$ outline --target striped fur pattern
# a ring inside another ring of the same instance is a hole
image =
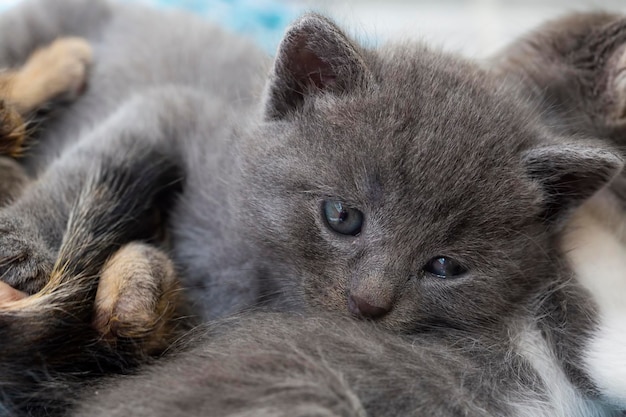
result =
[[[128,370],[140,361],[145,361],[146,353],[141,346],[141,337],[119,337],[115,346],[101,342],[101,336],[91,323],[100,273],[108,258],[127,241],[151,237],[153,224],[148,219],[161,198],[180,182],[180,170],[161,155],[148,152],[144,165],[128,166],[111,161],[105,166],[95,167],[91,176],[85,179],[85,184],[72,208],[57,261],[47,282],[41,290],[32,295],[0,306],[0,332],[4,341],[0,356],[1,415],[35,414],[55,415],[60,411],[79,381],[114,371]],[[112,200],[120,202],[114,206],[106,204]]]
[[[178,289],[171,263],[164,262],[161,270],[148,269],[144,284],[132,282],[124,266],[134,262],[133,274],[141,270],[141,262],[152,262],[154,256],[163,256],[153,247],[135,243],[117,252],[114,258],[106,260],[124,241],[150,235],[154,221],[139,220],[132,211],[140,218],[154,211],[152,196],[165,191],[178,182],[174,166],[163,167],[163,188],[159,188],[159,173],[138,172],[110,165],[106,171],[95,169],[71,209],[67,227],[56,262],[51,269],[42,271],[47,280],[44,286],[35,293],[29,294],[2,283],[0,290],[0,333],[5,341],[0,356],[0,415],[33,414],[55,415],[62,410],[77,382],[101,374],[129,369],[152,354],[159,354],[175,337],[176,323],[174,319]],[[0,167],[0,206],[7,206],[22,195],[31,181],[25,170],[14,158],[23,155],[28,135],[34,133],[27,120],[39,119],[42,111],[48,112],[63,103],[76,99],[85,89],[87,73],[92,57],[91,45],[79,38],[65,37],[37,49],[21,67],[0,72],[0,151]],[[145,190],[145,206],[137,207],[131,197],[141,195],[134,187],[143,185],[132,175],[146,176],[150,185]],[[104,202],[120,197],[130,203],[116,211]],[[145,288],[148,283],[156,286],[150,290]],[[91,320],[95,310],[98,319]],[[158,155],[151,160],[158,162]]]

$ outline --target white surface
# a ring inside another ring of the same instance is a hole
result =
[[[626,13],[626,0],[389,0],[283,0],[287,3],[322,11],[334,18],[362,41],[372,43],[379,43],[387,39],[419,38],[449,50],[460,51],[469,56],[482,57],[495,51],[522,33],[546,20],[574,10],[607,10]],[[0,9],[15,3],[21,0],[0,0]]]
[[[606,399],[622,407],[626,407],[626,304],[624,300],[626,296],[626,218],[623,213],[622,206],[599,194],[577,211],[568,225],[568,231],[563,240],[563,250],[575,272],[577,281],[589,291],[597,306],[599,315],[598,324],[590,343],[586,346],[583,357],[583,361],[590,376]]]
[[[572,11],[591,10],[606,10],[626,13],[626,0],[620,0],[476,0],[424,0],[408,1],[318,0],[309,2],[317,9],[326,12],[353,30],[352,32],[366,41],[377,39],[386,39],[419,38],[449,50],[460,51],[469,56],[482,57],[495,51],[522,33],[546,20]]]

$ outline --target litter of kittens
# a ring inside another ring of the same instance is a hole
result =
[[[293,19],[273,54],[248,38],[196,15],[142,4],[100,0],[26,0],[0,14],[2,77],[3,179],[0,214],[0,416],[173,416],[314,415],[369,416],[452,415],[483,416],[622,416],[626,410],[626,364],[621,351],[626,342],[623,215],[624,68],[626,15],[582,12],[546,22],[487,60],[476,61],[412,40],[374,45],[360,43],[331,18],[311,11]]]

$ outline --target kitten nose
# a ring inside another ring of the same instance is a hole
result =
[[[391,310],[391,306],[387,306],[383,307],[373,305],[367,302],[363,299],[357,296],[353,295],[349,295],[348,300],[348,307],[351,313],[358,317],[363,318],[375,319],[380,318],[385,315]]]

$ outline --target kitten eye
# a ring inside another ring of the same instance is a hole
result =
[[[437,276],[441,278],[454,278],[463,274],[468,271],[455,260],[451,258],[440,256],[433,258],[424,265],[423,270],[429,273]]]
[[[337,201],[324,201],[322,209],[325,220],[329,227],[336,232],[345,235],[350,235],[355,236],[359,234],[361,230],[363,222],[363,213],[356,209],[345,206],[344,203]]]

